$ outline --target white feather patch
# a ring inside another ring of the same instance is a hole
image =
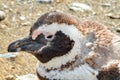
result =
[[[40,65],[45,68],[48,69],[55,68],[59,68],[62,64],[66,64],[68,62],[73,61],[76,55],[80,54],[81,50],[80,52],[81,44],[80,46],[81,42],[82,41],[80,41],[82,37],[82,35],[80,31],[75,27],[75,25],[60,24],[54,23],[49,25],[46,24],[41,26],[36,30],[33,32],[33,33],[37,31],[42,31],[50,33],[54,35],[57,31],[61,31],[65,34],[70,37],[70,39],[75,41],[75,43],[72,49],[69,53],[65,55],[60,57],[56,57],[51,60],[50,61],[46,63],[41,63],[40,61]]]
[[[85,64],[81,65],[78,67],[74,68],[74,70],[69,70],[69,69],[61,71],[57,70],[53,70],[49,72],[46,72],[44,68],[40,66],[39,62],[37,65],[37,70],[40,75],[44,77],[48,78],[52,80],[54,79],[67,80],[72,80],[70,79],[75,80],[98,80],[96,77],[98,73],[99,72],[95,70],[90,67],[89,65]]]

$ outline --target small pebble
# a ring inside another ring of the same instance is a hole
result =
[[[29,26],[30,24],[30,22],[25,22],[20,25],[24,26]]]
[[[4,20],[6,16],[5,13],[6,12],[0,11],[0,21]]]
[[[27,75],[17,76],[18,77],[14,80],[38,80],[37,76],[33,74],[25,74]]]
[[[0,54],[0,58],[15,58],[16,57],[18,53],[17,52],[15,53],[8,53]]]
[[[15,69],[15,66],[11,66],[10,69]]]
[[[11,1],[11,5],[15,5],[15,2],[13,1]]]
[[[23,16],[18,17],[21,19],[19,20],[23,20],[21,21],[25,20],[25,17]]]
[[[55,2],[60,3],[70,3],[72,1],[70,0],[55,0]]]
[[[0,29],[5,29],[7,26],[3,24],[0,24]]]
[[[108,13],[107,15],[106,13],[106,16],[112,19],[120,19],[120,13],[119,15],[117,14]]]
[[[108,16],[112,19],[120,19],[120,15],[116,15],[114,16]]]
[[[15,80],[14,76],[13,75],[9,75],[5,77],[5,80]]]
[[[3,5],[3,6],[6,10],[8,7],[8,6],[4,4]]]
[[[77,11],[82,11],[80,12],[88,11],[92,11],[92,8],[86,4],[82,3],[72,3],[70,7],[70,10]]]
[[[55,1],[53,0],[36,0],[37,2],[42,3],[51,3]]]
[[[120,28],[117,28],[116,31],[119,32],[120,32]]]
[[[100,6],[105,7],[110,7],[112,5],[108,3],[105,3]]]

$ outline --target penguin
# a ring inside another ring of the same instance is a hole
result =
[[[109,30],[108,30],[106,26],[97,22],[90,20],[86,20],[82,21],[78,20],[75,16],[58,11],[52,11],[44,14],[39,18],[37,20],[33,25],[30,30],[30,34],[27,37],[14,41],[8,45],[8,52],[14,52],[25,51],[32,54],[33,55],[38,59],[38,62],[36,67],[36,71],[37,75],[40,80],[120,80],[120,37],[116,35]]]

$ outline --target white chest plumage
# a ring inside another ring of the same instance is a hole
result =
[[[80,66],[75,68],[72,70],[68,69],[64,70],[53,70],[48,72],[43,68],[39,65],[39,62],[37,65],[37,70],[39,74],[40,75],[44,77],[48,78],[52,80],[54,79],[67,80],[72,80],[70,79],[77,80],[97,80],[96,75],[97,77],[98,71],[92,69],[91,67],[86,64],[80,65]]]

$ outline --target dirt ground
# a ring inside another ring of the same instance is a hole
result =
[[[29,33],[30,28],[37,19],[37,18],[41,17],[39,16],[45,13],[45,12],[57,10],[63,11],[63,12],[71,14],[77,17],[81,20],[86,19],[90,19],[102,23],[108,27],[108,29],[109,29],[116,34],[118,35],[120,34],[116,32],[116,29],[120,27],[120,18],[116,19],[113,19],[113,17],[120,17],[120,0],[54,0],[54,2],[52,3],[40,3],[35,0],[0,0],[0,10],[5,12],[6,15],[5,20],[1,21],[0,24],[0,54],[8,53],[7,52],[7,46],[13,41],[20,38],[27,36]],[[24,75],[30,73],[35,74],[36,71],[35,70],[37,59],[33,56],[30,54],[24,52],[20,52],[16,58],[7,59],[3,58],[0,58],[0,80],[9,80],[8,77],[11,76],[15,77],[17,75]],[[72,2],[77,2],[84,3],[88,5],[92,8],[92,11],[87,11],[83,12],[79,11],[73,11],[69,9],[71,3],[74,3]]]

